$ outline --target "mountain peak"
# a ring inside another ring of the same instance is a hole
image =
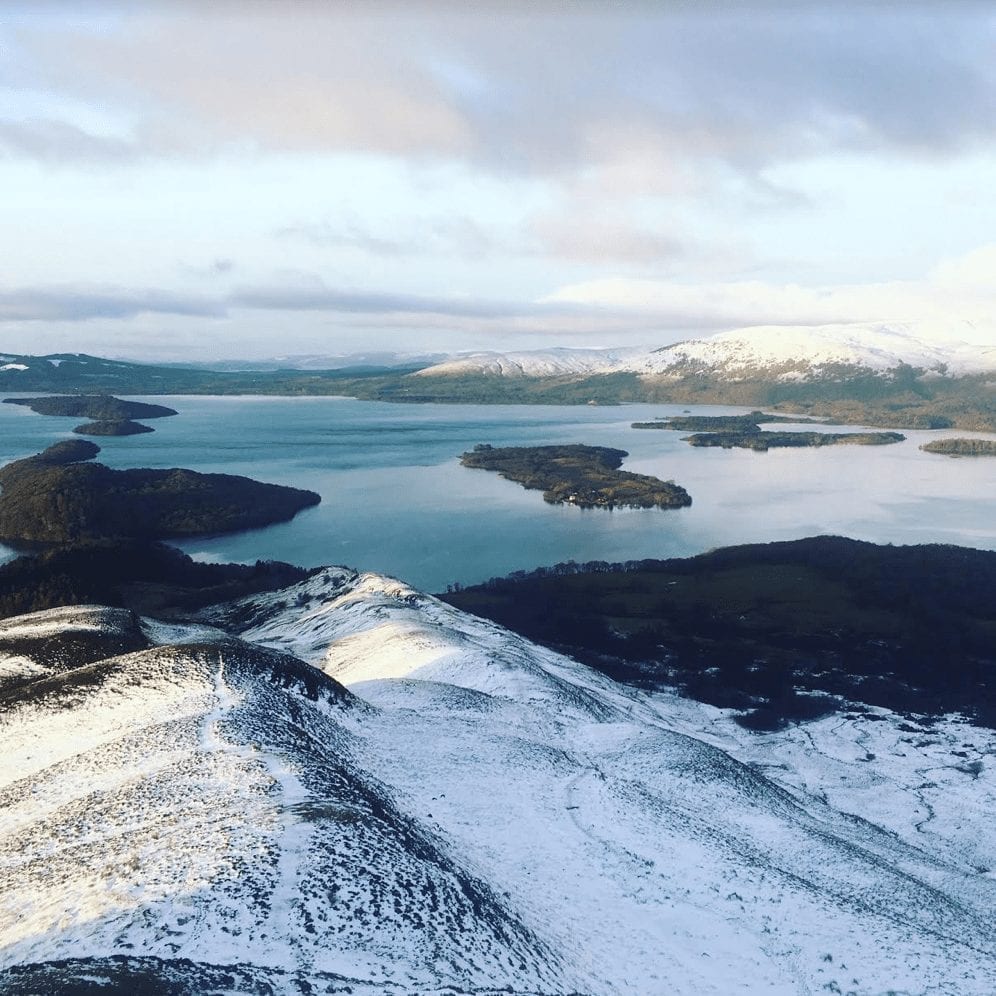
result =
[[[647,349],[565,349],[480,353],[458,356],[420,371],[414,376],[439,376],[544,377],[631,372],[642,376],[671,378],[690,375],[708,375],[720,380],[735,380],[747,377],[783,380],[834,378],[861,372],[882,375],[909,366],[937,376],[962,376],[996,371],[996,346],[956,339],[960,329],[956,324],[946,330],[913,323],[869,323],[814,326],[753,326]]]

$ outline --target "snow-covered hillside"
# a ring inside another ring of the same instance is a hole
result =
[[[923,339],[913,325],[870,324],[811,327],[764,326],[724,333],[702,340],[695,340],[664,347],[647,355],[631,368],[641,373],[662,374],[702,371],[728,378],[767,374],[779,379],[821,375],[836,366],[860,368],[876,373],[883,373],[904,365],[950,375],[964,375],[996,370],[996,343],[991,347]]]
[[[60,980],[169,980],[174,992],[258,992],[639,994],[990,993],[996,991],[996,854],[991,827],[996,736],[949,720],[929,727],[890,715],[839,717],[763,738],[738,729],[724,712],[674,697],[636,691],[388,578],[329,568],[296,586],[208,611],[196,626],[169,626],[98,608],[36,614],[0,624],[6,693],[0,724],[0,991],[55,992]],[[81,650],[60,654],[60,631]]]
[[[455,376],[478,375],[516,377],[543,377],[573,375],[587,375],[625,366],[631,362],[639,362],[647,351],[639,348],[623,349],[607,349],[555,348],[543,350],[511,352],[482,352],[456,356],[416,372],[413,376]]]
[[[937,375],[958,376],[996,371],[996,341],[988,347],[936,336],[912,324],[855,324],[813,327],[765,326],[735,330],[700,339],[689,340],[655,349],[633,350],[573,350],[475,354],[420,370],[418,376],[488,375],[492,376],[535,377],[625,372],[653,377],[710,376],[720,380],[735,380],[747,377],[788,380],[834,375],[843,368],[852,373],[856,368],[881,375],[905,364]]]

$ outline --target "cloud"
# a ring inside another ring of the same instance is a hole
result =
[[[192,263],[184,261],[178,262],[176,266],[177,272],[184,276],[192,277],[202,281],[206,279],[213,281],[217,281],[233,273],[237,267],[236,261],[229,257],[219,256],[207,262]]]
[[[73,162],[118,162],[133,158],[137,153],[137,145],[125,139],[91,133],[68,122],[50,119],[22,121],[0,120],[0,155],[11,157],[26,157],[52,163]]]
[[[364,346],[383,345],[400,335],[418,335],[417,349],[426,341],[440,349],[444,339],[457,349],[470,337],[516,338],[521,347],[524,338],[610,345],[665,343],[685,336],[755,325],[813,326],[883,321],[916,323],[936,338],[961,338],[991,346],[993,341],[996,287],[990,279],[996,265],[996,243],[939,264],[919,280],[816,286],[756,281],[693,283],[616,277],[565,286],[540,300],[500,300],[470,296],[431,296],[329,286],[319,279],[242,287],[213,298],[152,289],[58,287],[0,291],[0,321],[10,330],[32,322],[35,328],[106,320],[122,330],[158,316],[204,329],[204,318],[216,320],[202,334],[232,340],[227,355],[237,353],[246,328],[255,327],[258,342],[274,341],[272,315],[284,315],[281,327],[294,326],[294,333],[280,333],[281,349],[299,348],[290,344],[308,336],[354,334]]]
[[[128,319],[145,314],[159,314],[192,317],[218,317],[224,313],[224,305],[210,299],[164,290],[133,290],[118,288],[58,287],[29,288],[0,291],[0,322],[42,322],[63,321],[80,322],[95,319]]]
[[[232,294],[228,300],[231,307],[280,311],[316,311],[352,315],[375,315],[389,318],[401,315],[414,316],[443,316],[450,319],[509,319],[548,315],[573,315],[594,309],[592,305],[580,305],[569,301],[532,302],[496,301],[477,298],[429,296],[346,290],[327,287],[319,282],[305,285],[245,288]]]
[[[760,325],[815,325],[877,321],[919,322],[934,328],[939,337],[949,328],[952,335],[976,339],[982,344],[991,343],[996,305],[996,287],[990,279],[996,265],[996,244],[937,265],[920,280],[877,282],[809,287],[760,281],[688,284],[647,279],[609,278],[564,287],[545,298],[546,302],[597,306],[616,315],[628,312],[643,319],[654,316],[663,328],[702,327],[718,329]]]
[[[932,155],[991,140],[996,130],[996,74],[992,71],[996,21],[986,4],[793,4],[474,5],[373,3],[280,7],[268,5],[167,6],[117,11],[103,31],[61,31],[51,18],[33,30],[22,26],[17,41],[33,55],[36,75],[55,91],[141,109],[145,140],[194,152],[218,145],[246,143],[270,150],[362,152],[416,159],[453,159],[503,173],[599,172],[641,189],[699,182],[692,164],[710,158],[755,171],[772,161],[837,149],[892,150]]]
[[[455,214],[449,217],[425,217],[406,220],[393,219],[390,229],[378,231],[373,225],[364,223],[355,217],[301,223],[283,227],[275,233],[278,237],[298,238],[316,247],[352,249],[383,257],[448,256],[464,259],[480,259],[490,254],[497,246],[496,240],[471,218],[464,215]]]
[[[506,226],[502,232],[490,232],[471,218],[458,214],[450,217],[394,219],[389,228],[349,218],[302,223],[282,228],[275,235],[300,240],[319,248],[348,249],[386,258],[417,258],[436,257],[478,261],[490,256],[539,257],[584,264],[661,264],[687,256],[689,245],[645,225],[630,223],[627,219],[592,212],[589,198],[572,198],[556,209],[527,217],[521,224]]]
[[[623,219],[616,219],[553,213],[537,216],[530,221],[529,230],[541,254],[563,260],[592,264],[622,263],[641,264],[657,264],[669,262],[685,256],[686,246],[677,239],[644,226],[632,224]]]
[[[127,320],[143,315],[168,315],[198,318],[226,318],[234,311],[316,312],[346,316],[369,316],[381,322],[391,322],[407,316],[413,318],[432,316],[457,321],[468,319],[504,320],[548,316],[572,316],[599,310],[598,306],[559,302],[504,301],[470,297],[440,297],[328,287],[318,279],[304,282],[242,287],[224,296],[211,297],[159,289],[135,289],[103,287],[49,287],[0,290],[0,322],[83,322],[95,319]]]

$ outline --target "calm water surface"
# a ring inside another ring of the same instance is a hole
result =
[[[689,410],[686,406],[635,405],[601,407],[400,405],[332,398],[180,397],[147,399],[179,409],[180,416],[154,421],[154,434],[99,440],[102,461],[113,467],[178,467],[239,474],[315,490],[323,503],[289,522],[249,533],[197,539],[178,545],[198,558],[223,561],[285,560],[303,565],[344,564],[394,575],[430,591],[563,560],[619,560],[690,555],[718,546],[831,533],[896,544],[943,542],[996,550],[996,517],[993,512],[996,459],[947,458],[918,451],[920,443],[952,432],[909,431],[907,442],[888,447],[838,447],[767,452],[691,448],[675,432],[633,430],[629,423]],[[458,455],[480,441],[504,446],[578,442],[619,447],[631,453],[623,468],[677,481],[693,495],[693,507],[679,510],[587,510],[545,504],[541,496],[491,473],[459,467]],[[0,462],[28,455],[69,434],[80,420],[41,416],[15,406],[0,404]],[[696,414],[736,413],[744,408],[697,406]]]

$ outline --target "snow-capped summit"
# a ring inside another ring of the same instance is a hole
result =
[[[964,754],[996,752],[991,732],[940,721],[918,737],[906,716],[836,717],[764,739],[737,728],[719,709],[630,688],[389,578],[331,567],[294,586],[210,610],[196,625],[167,625],[96,607],[48,612],[6,621],[0,632],[0,673],[7,676],[0,725],[0,992],[57,992],[76,985],[131,991],[154,983],[179,993],[536,994],[699,994],[916,991],[991,994],[996,988],[995,857],[989,829],[993,782],[985,764],[964,775]]]
[[[511,352],[498,352],[488,351],[456,356],[418,371],[414,376],[457,376],[476,375],[514,377],[545,377],[599,373],[641,357],[646,351],[641,348],[601,349],[566,348]]]
[[[932,340],[921,336],[913,324],[881,324],[857,325],[844,324],[813,327],[761,326],[717,334],[706,339],[685,341],[652,351],[627,368],[645,375],[678,375],[691,372],[709,374],[725,379],[738,379],[745,376],[791,379],[832,374],[835,367],[882,374],[907,365],[931,373],[959,376],[996,370],[996,345],[986,347],[962,342]]]
[[[417,376],[466,376],[541,377],[628,372],[651,378],[678,378],[689,375],[709,376],[719,380],[761,379],[784,380],[837,377],[862,371],[881,375],[908,365],[931,375],[962,376],[996,371],[996,342],[987,346],[936,335],[937,331],[911,323],[872,323],[816,326],[755,326],[655,348],[609,350],[557,350],[470,354],[419,371]]]

